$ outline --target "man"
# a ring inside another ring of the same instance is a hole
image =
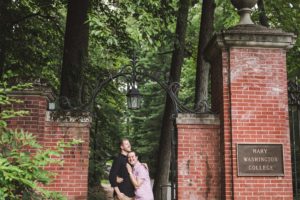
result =
[[[114,190],[114,199],[117,200],[133,200],[134,198],[134,187],[130,180],[129,174],[126,168],[128,151],[129,152],[131,151],[131,147],[130,143],[128,139],[121,139],[120,144],[119,142],[120,150],[121,150],[120,154],[113,162],[112,167],[110,171],[109,178],[110,183]],[[122,180],[122,182],[117,183],[117,177],[120,177]]]
[[[127,168],[130,178],[130,179],[134,186],[136,190],[135,191],[135,200],[154,200],[149,173],[148,169],[142,164],[138,161],[138,157],[134,151],[128,153],[128,161],[131,165],[127,164]]]

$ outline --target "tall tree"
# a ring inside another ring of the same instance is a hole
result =
[[[0,2],[0,39],[1,37],[0,42],[0,78],[1,80],[4,72],[5,55],[6,49],[6,34],[7,36],[10,29],[8,26],[8,14],[7,9],[9,1],[8,0],[4,0]]]
[[[64,51],[62,68],[61,73],[61,82],[60,95],[61,99],[60,103],[63,108],[67,108],[74,107],[81,105],[82,99],[83,73],[83,68],[87,65],[88,49],[88,37],[89,29],[87,21],[87,17],[89,4],[89,0],[68,0],[67,16],[65,36],[64,45]]]
[[[23,79],[28,81],[40,78],[47,79],[52,83],[57,84],[56,76],[57,76],[58,63],[61,63],[61,48],[62,44],[61,31],[60,27],[64,19],[62,15],[65,9],[64,5],[61,1],[53,0],[42,1],[36,0],[13,1],[9,0],[2,0],[0,3],[0,76],[5,72],[11,71],[19,79]]]
[[[204,112],[206,108],[208,97],[209,72],[210,67],[209,63],[204,60],[204,50],[213,32],[214,19],[215,1],[213,0],[203,0],[202,7],[202,11],[200,25],[200,29],[198,45],[197,61],[196,66],[197,64],[196,71],[196,75],[195,98],[195,108],[199,110],[200,111]]]
[[[287,56],[287,61],[288,77],[293,79],[300,76],[299,66],[300,56],[300,41],[299,37],[300,33],[300,23],[298,23],[300,19],[300,5],[298,0],[278,0],[274,1],[264,1],[265,8],[267,16],[271,16],[268,21],[271,28],[280,28],[287,32],[293,32],[297,37],[296,43],[293,48],[288,51]]]
[[[162,199],[161,198],[161,190],[160,186],[168,184],[170,168],[171,154],[171,141],[172,137],[173,125],[172,114],[174,113],[174,109],[173,104],[171,98],[167,95],[163,117],[159,148],[157,168],[154,185],[154,199],[159,200],[166,199],[166,192],[163,192]],[[181,74],[181,68],[183,64],[184,59],[185,39],[187,24],[188,13],[190,4],[190,0],[179,0],[179,8],[177,17],[176,32],[176,40],[174,46],[174,50],[172,54],[172,59],[171,63],[170,72],[169,82],[179,82]]]

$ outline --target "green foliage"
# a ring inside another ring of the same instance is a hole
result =
[[[268,17],[272,28],[280,28],[285,31],[294,33],[297,36],[296,43],[293,48],[288,51],[287,56],[287,60],[288,74],[289,78],[293,79],[300,76],[300,65],[299,67],[300,59],[300,23],[299,25],[300,17],[300,6],[299,1],[295,0],[286,0],[288,1],[280,0],[274,1],[265,1],[266,11]]]
[[[117,145],[122,132],[122,118],[124,114],[125,105],[124,96],[116,89],[117,84],[112,83],[105,88],[103,90],[97,99],[97,104],[95,107],[94,114],[93,123],[91,131],[90,149],[91,149],[90,155],[89,170],[89,185],[91,188],[96,185],[100,185],[100,179],[104,178],[108,179],[108,167],[106,164],[107,160],[111,159],[118,153],[119,149]]]
[[[231,0],[216,0],[215,18],[214,27],[215,31],[219,31],[223,29],[226,29],[235,25],[239,22],[239,17],[233,6],[230,1]]]
[[[87,65],[83,70],[84,78],[83,92],[85,100],[89,99],[93,91],[97,87],[97,83],[114,74],[123,66],[129,64],[134,51],[138,58],[138,62],[142,68],[149,71],[161,73],[160,80],[164,83],[168,78],[171,56],[176,40],[175,34],[177,1],[141,0],[104,1],[90,0],[91,4],[89,12],[89,59]],[[99,183],[101,178],[106,178],[108,170],[106,162],[118,153],[117,141],[122,137],[129,137],[132,142],[133,148],[138,151],[143,161],[148,163],[152,174],[154,174],[162,119],[162,112],[164,107],[166,94],[156,82],[141,77],[138,87],[143,97],[143,106],[141,110],[131,111],[126,109],[126,80],[122,79],[114,80],[101,91],[96,99],[92,126],[91,130],[89,175],[90,187]],[[55,88],[59,88],[60,68],[62,57],[63,36],[66,13],[66,1],[50,0],[41,1],[37,0],[11,1],[3,0],[4,4],[0,4],[0,64],[6,71],[11,70],[19,79],[26,78],[43,78],[48,80]],[[272,28],[280,28],[285,31],[295,33],[298,37],[296,44],[287,54],[288,74],[290,78],[299,77],[300,49],[299,31],[300,27],[300,10],[298,0],[265,0],[265,9]],[[195,2],[189,12],[189,21],[186,41],[185,58],[180,82],[181,86],[179,97],[184,104],[192,107],[194,99],[194,88],[196,60],[201,11],[201,2]],[[215,21],[214,26],[216,32],[236,25],[240,18],[229,0],[216,0]],[[0,126],[5,127],[7,118],[22,115],[26,113],[5,110],[0,113]],[[3,88],[8,91],[7,85],[1,85],[0,90],[0,104],[17,103],[3,95]],[[254,9],[253,19],[258,24],[258,11]],[[5,52],[3,57],[1,52]]]
[[[34,199],[64,199],[59,194],[47,191],[39,187],[38,188],[38,183],[46,184],[50,182],[50,173],[41,169],[45,166],[52,163],[57,163],[59,162],[49,157],[54,155],[57,156],[59,152],[50,150],[40,150],[43,148],[36,142],[36,138],[31,134],[21,131],[3,130],[1,134],[0,143],[1,150],[0,155],[0,189],[4,196],[11,199],[19,199],[25,196],[29,196]],[[29,148],[38,150],[37,151],[34,156],[25,150]]]
[[[20,103],[20,101],[9,97],[8,94],[13,91],[26,88],[31,84],[21,84],[9,87],[6,82],[0,82],[0,104],[2,109],[3,109],[0,115],[0,199],[34,199],[38,200],[45,199],[65,199],[62,195],[56,192],[47,191],[41,187],[41,184],[49,184],[51,180],[51,177],[55,175],[43,169],[50,164],[62,164],[62,162],[54,157],[59,157],[61,153],[63,153],[64,149],[80,143],[82,141],[76,140],[66,143],[61,140],[54,149],[44,149],[38,143],[35,136],[33,134],[19,130],[12,130],[7,127],[6,121],[17,116],[22,116],[27,113],[23,111],[6,110],[12,104]]]
[[[5,72],[12,69],[19,79],[31,79],[42,78],[47,80],[52,83],[53,86],[58,86],[58,74],[62,56],[63,33],[65,5],[61,1],[53,0],[47,0],[43,1],[35,0],[31,0],[13,1],[3,0],[0,6],[0,39],[0,66]]]
[[[156,82],[150,81],[138,87],[143,96],[143,103],[142,108],[136,111],[128,111],[127,120],[127,129],[128,133],[127,136],[131,141],[133,150],[134,150],[138,153],[140,161],[148,163],[150,171],[152,178],[155,173],[156,167],[157,155],[159,142],[163,108],[165,99],[165,91],[161,89],[159,85]]]
[[[293,48],[288,51],[287,56],[287,60],[288,78],[293,79],[300,76],[299,64],[300,60],[300,40],[299,36],[300,32],[300,23],[299,25],[300,17],[300,5],[298,0],[271,0],[273,1],[264,0],[264,3],[266,12],[265,12],[270,24],[270,28],[281,29],[285,31],[294,33],[297,37],[296,43]],[[216,13],[215,20],[215,30],[219,31],[222,29],[231,27],[237,24],[239,18],[236,11],[234,9],[229,0],[224,1],[218,0],[217,3]],[[252,16],[253,21],[257,24],[259,24],[259,15],[258,8],[254,8]]]
[[[152,71],[161,71],[164,76],[169,66],[173,40],[174,36],[172,32],[175,26],[170,23],[166,25],[164,21],[172,22],[174,16],[170,15],[163,20],[160,15],[160,3],[157,1],[123,1],[118,4],[109,4],[101,3],[93,4],[94,10],[91,12],[89,21],[91,34],[90,43],[91,47],[90,62],[90,66],[87,72],[92,88],[98,80],[102,80],[112,74],[116,73],[117,69],[125,65],[129,64],[129,60],[132,56],[134,50],[138,58],[141,66]],[[120,79],[114,81],[102,91],[97,99],[96,104],[99,105],[95,110],[93,129],[91,131],[91,148],[89,178],[90,186],[96,183],[102,178],[106,178],[108,173],[106,163],[106,161],[111,159],[119,152],[118,141],[121,137],[128,137],[132,142],[134,149],[138,150],[144,162],[148,162],[153,173],[155,169],[156,152],[158,147],[160,128],[160,123],[162,112],[165,92],[161,90],[157,83],[142,81],[139,86],[144,99],[143,109],[136,112],[126,110],[125,92],[126,84],[126,80]],[[171,10],[165,10],[166,14],[173,9],[169,8]],[[99,11],[104,15],[98,15]]]
[[[10,105],[14,103],[21,103],[21,101],[17,99],[11,98],[7,96],[7,93],[17,90],[23,89],[28,87],[32,84],[25,84],[8,87],[7,83],[6,82],[2,83],[0,81],[0,107]],[[6,127],[7,125],[6,121],[5,120],[18,116],[21,116],[27,114],[27,112],[25,111],[17,111],[5,109],[6,110],[1,110],[0,115],[0,127]]]

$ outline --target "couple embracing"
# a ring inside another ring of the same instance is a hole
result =
[[[110,183],[114,190],[114,200],[154,200],[149,174],[148,168],[143,164],[139,162],[136,152],[131,151],[131,147],[130,143],[128,139],[122,139],[119,144],[121,151],[120,155],[113,161],[112,167],[110,171],[109,178]]]

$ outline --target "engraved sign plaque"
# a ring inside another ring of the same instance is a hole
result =
[[[238,172],[238,176],[284,176],[283,153],[283,144],[237,144],[237,158]]]

